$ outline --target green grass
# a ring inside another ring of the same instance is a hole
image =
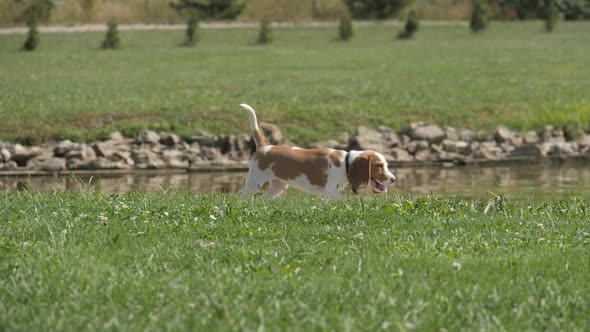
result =
[[[199,195],[171,192],[154,194],[136,193],[123,196],[81,193],[0,194],[0,330],[21,331],[52,330],[200,330],[367,330],[520,330],[588,330],[590,326],[590,282],[589,276],[590,208],[588,201],[573,198],[549,203],[509,203],[501,196],[490,201],[426,198],[350,199],[335,203],[304,197],[273,200],[239,200],[235,196]]]
[[[181,47],[184,31],[158,31],[120,32],[124,49],[117,51],[99,50],[104,33],[42,34],[40,50],[29,54],[19,50],[24,40],[23,35],[0,35],[0,107],[1,139],[17,139],[23,141],[41,141],[54,138],[94,139],[118,128],[131,136],[143,128],[172,130],[184,135],[203,129],[215,134],[247,132],[246,114],[237,106],[244,101],[257,108],[260,120],[274,122],[286,131],[286,136],[299,144],[335,137],[342,131],[352,132],[357,125],[401,127],[415,120],[476,129],[491,129],[500,123],[519,129],[537,129],[546,124],[565,125],[573,131],[590,130],[590,113],[588,56],[590,49],[589,23],[561,23],[555,33],[544,33],[542,21],[521,23],[494,23],[482,34],[472,34],[466,26],[423,26],[412,41],[399,41],[395,37],[400,28],[376,24],[355,27],[356,35],[350,42],[337,42],[337,28],[274,28],[276,42],[268,46],[256,46],[257,29],[222,29],[201,31],[202,40],[196,48]]]

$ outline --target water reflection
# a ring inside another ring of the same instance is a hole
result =
[[[394,171],[399,181],[389,193],[404,195],[431,194],[442,196],[486,197],[503,192],[511,199],[559,199],[573,194],[584,197],[590,197],[590,167],[584,163],[566,163],[564,164],[550,164],[516,165],[496,167],[479,167],[473,166],[445,168],[401,168]],[[0,190],[12,192],[28,188],[34,191],[97,191],[111,193],[123,193],[131,191],[153,191],[180,188],[189,190],[195,193],[213,192],[234,193],[241,189],[246,177],[246,172],[216,172],[214,173],[143,173],[125,174],[73,175],[28,177],[0,176]]]

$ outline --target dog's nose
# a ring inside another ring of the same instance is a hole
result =
[[[395,183],[397,179],[396,179],[395,175],[392,175],[391,179],[389,180],[391,180],[391,184]]]

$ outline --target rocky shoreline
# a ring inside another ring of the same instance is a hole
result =
[[[254,146],[251,137],[246,134],[217,137],[201,132],[182,138],[173,133],[152,131],[148,130],[133,138],[125,137],[119,132],[112,133],[105,140],[91,143],[79,143],[66,140],[39,146],[27,146],[0,141],[0,175],[37,173],[82,172],[156,170],[198,171],[217,170],[245,170]],[[397,131],[386,127],[372,128],[358,127],[354,135],[342,134],[339,139],[312,143],[308,148],[330,148],[346,150],[361,150],[370,149],[382,152],[393,167],[428,165],[441,165],[445,166],[518,161],[539,161],[555,159],[581,159],[590,160],[590,133],[574,138],[567,138],[562,129],[547,125],[541,132],[532,131],[519,133],[502,126],[489,133],[418,123]],[[284,139],[280,129],[274,125],[262,123],[261,127],[271,144],[292,144]]]

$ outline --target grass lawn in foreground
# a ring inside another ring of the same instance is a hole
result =
[[[560,23],[555,33],[544,33],[541,22],[509,23],[494,22],[487,31],[473,35],[465,25],[424,25],[413,40],[401,41],[394,38],[400,28],[376,24],[356,27],[354,38],[348,42],[336,41],[337,28],[275,28],[276,42],[267,46],[254,45],[257,29],[216,29],[200,31],[201,41],[196,48],[181,47],[184,31],[121,31],[123,50],[105,51],[98,48],[105,33],[42,33],[40,49],[33,53],[21,52],[24,35],[0,35],[0,139],[43,140],[53,138],[94,139],[118,128],[130,135],[145,127],[175,131],[181,134],[190,134],[199,128],[217,135],[247,132],[247,115],[237,106],[244,101],[257,108],[260,120],[274,122],[286,131],[286,136],[298,144],[335,137],[340,133],[353,131],[357,125],[401,127],[415,120],[475,129],[491,129],[500,123],[519,129],[537,129],[547,124],[566,125],[573,131],[590,130],[590,67],[587,62],[590,51],[590,23]]]
[[[510,203],[500,197],[487,201],[428,198],[349,198],[342,202],[328,202],[305,196],[274,200],[259,199],[243,200],[234,196],[210,195],[195,196],[171,192],[154,194],[136,193],[123,196],[81,193],[0,194],[0,330],[21,331],[50,330],[259,330],[359,330],[363,331],[394,330],[586,330],[590,327],[590,281],[589,277],[590,207],[588,201],[573,198],[549,203]]]

